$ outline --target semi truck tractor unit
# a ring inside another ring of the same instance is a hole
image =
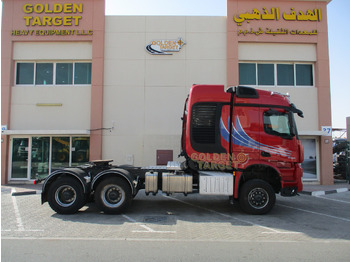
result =
[[[302,176],[303,148],[298,136],[294,113],[303,118],[303,112],[290,103],[288,95],[243,86],[231,87],[226,90],[223,85],[193,85],[187,99],[186,98],[182,120],[181,155],[184,162],[170,162],[165,166],[136,167],[125,165],[111,165],[112,160],[93,161],[79,167],[63,168],[52,173],[45,179],[42,191],[42,203],[48,202],[54,211],[64,214],[75,213],[88,202],[94,201],[99,209],[105,213],[115,214],[125,212],[138,192],[143,189],[146,195],[155,195],[160,191],[166,194],[181,193],[185,194],[218,195],[227,196],[238,203],[244,211],[250,214],[265,214],[274,207],[277,192],[284,196],[295,196],[302,188]]]

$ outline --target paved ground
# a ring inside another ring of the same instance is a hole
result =
[[[74,252],[73,246],[80,245],[81,256],[70,256],[72,260],[83,259],[94,261],[98,253],[88,253],[90,245],[100,245],[110,253],[114,246],[122,247],[124,261],[134,261],[136,254],[140,261],[169,261],[175,257],[179,261],[195,261],[199,258],[204,261],[228,261],[232,247],[242,247],[242,252],[235,253],[235,258],[242,261],[260,259],[274,261],[286,261],[291,259],[290,252],[300,261],[328,260],[337,261],[346,261],[350,256],[350,191],[346,190],[348,184],[342,184],[339,188],[346,188],[338,193],[313,195],[305,194],[290,198],[278,196],[276,206],[269,214],[261,216],[253,216],[245,214],[237,207],[231,205],[226,197],[213,197],[194,195],[184,196],[180,194],[169,196],[159,194],[155,196],[145,196],[144,192],[140,191],[127,213],[120,215],[103,215],[91,203],[75,215],[59,215],[52,211],[47,203],[41,206],[39,194],[17,195],[13,193],[33,191],[41,189],[24,187],[2,187],[2,219],[1,223],[2,235],[2,257],[4,261],[20,261],[18,252],[26,251],[25,261],[38,261],[36,255],[41,255],[50,261],[60,261],[67,257],[54,256],[49,250],[61,250],[65,245],[70,252]],[[116,260],[113,252],[105,257],[107,261]],[[335,189],[323,190],[305,191],[307,192],[328,192]],[[162,250],[168,252],[169,256],[160,255]],[[140,259],[147,254],[149,259]],[[280,247],[279,251],[274,252],[275,247]],[[194,249],[197,255],[191,256]],[[131,257],[129,250],[134,250]],[[261,258],[256,254],[261,251]],[[285,249],[286,255],[280,252]],[[69,254],[59,253],[63,256]]]
[[[300,194],[306,194],[316,196],[328,194],[338,193],[341,192],[350,191],[350,184],[348,181],[344,180],[336,180],[334,184],[332,185],[320,185],[309,183],[304,184],[302,193]],[[12,185],[3,186],[3,188],[7,188],[6,187],[10,189],[14,188],[16,192],[12,193],[15,195],[25,195],[32,194],[41,193],[42,184],[32,185],[34,184],[10,184]]]

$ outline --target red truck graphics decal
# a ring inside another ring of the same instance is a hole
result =
[[[196,161],[194,162],[198,163],[200,169],[211,170],[225,170],[230,169],[233,167],[237,168],[238,164],[242,164],[246,163],[249,159],[249,154],[246,154],[242,152],[235,155],[234,153],[230,154],[224,153],[192,153],[191,156],[191,160]]]
[[[274,154],[279,155],[293,159],[292,155],[292,151],[280,147],[272,146],[260,143],[249,137],[242,127],[238,117],[236,119],[236,128],[232,123],[232,142],[233,144],[258,150],[267,152],[271,154]],[[229,132],[221,117],[220,122],[220,132],[223,139],[227,142],[229,142]],[[228,127],[230,122],[230,121],[230,117],[228,120]]]

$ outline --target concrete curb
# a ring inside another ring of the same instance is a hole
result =
[[[41,194],[42,191],[24,191],[20,192],[12,192],[11,195],[14,196],[21,196],[28,195]]]
[[[301,191],[300,194],[302,194],[314,196],[320,196],[329,194],[340,193],[350,191],[350,189],[346,188],[338,188],[338,189],[323,191]]]

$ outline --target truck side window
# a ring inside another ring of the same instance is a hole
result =
[[[290,118],[288,113],[282,113],[272,109],[271,109],[263,113],[264,131],[268,134],[278,136],[280,136],[284,138],[292,138],[293,136],[290,122]]]

